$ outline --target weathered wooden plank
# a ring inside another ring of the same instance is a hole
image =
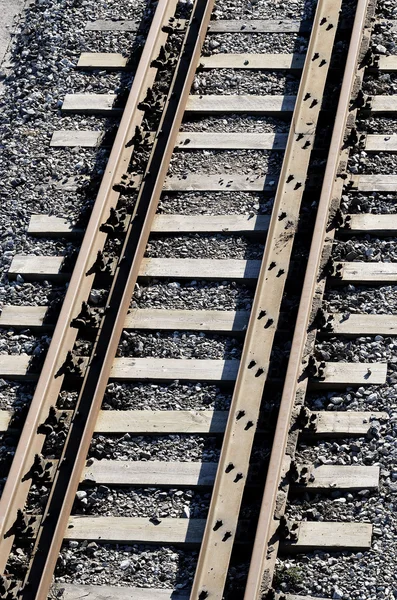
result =
[[[267,232],[270,220],[270,215],[223,215],[219,216],[195,215],[170,215],[162,214],[156,216],[153,223],[152,232],[159,233],[239,233],[246,234],[256,232],[260,233]]]
[[[217,462],[176,462],[154,461],[129,461],[107,460],[96,460],[84,469],[82,481],[108,485],[171,486],[209,486],[213,484],[217,468]]]
[[[188,132],[188,133],[179,133],[176,147],[184,150],[203,149],[221,149],[225,150],[236,149],[280,150],[285,150],[288,134],[284,133],[222,133]]]
[[[258,232],[262,233],[267,231],[270,220],[270,215],[224,215],[218,216],[196,215],[160,214],[155,216],[152,228],[152,233],[229,233],[239,233],[246,234]],[[51,236],[51,237],[77,235],[83,235],[83,230],[75,227],[69,220],[55,216],[39,215],[32,215],[30,221],[28,228],[28,233],[32,235]]]
[[[205,519],[184,519],[172,518],[154,519],[134,517],[101,517],[71,516],[65,535],[65,539],[74,540],[86,540],[118,543],[193,544],[200,544],[205,526]],[[297,543],[282,542],[283,549],[290,551],[296,550],[300,551],[318,548],[356,550],[369,549],[371,544],[372,525],[365,523],[309,522],[299,523]]]
[[[88,70],[96,69],[107,70],[124,70],[128,68],[128,58],[119,53],[114,53],[106,52],[108,53],[92,52],[83,52],[80,56],[76,68]]]
[[[309,469],[310,475],[314,475],[314,481],[309,480],[303,489],[310,489],[311,491],[332,489],[345,490],[377,489],[379,484],[379,467],[369,466],[333,465],[322,465],[317,467],[313,467]]]
[[[12,414],[10,411],[6,410],[0,410],[0,431],[4,432],[5,431],[7,430],[11,419]]]
[[[214,69],[230,68],[234,69],[287,70],[291,69],[300,71],[303,67],[305,55],[296,53],[292,54],[248,53],[219,53],[208,56],[202,56],[200,59],[200,68],[207,69]],[[120,53],[83,52],[80,56],[76,68],[88,70],[98,69],[105,70],[125,70],[129,68],[127,57]],[[378,62],[378,67],[380,71],[392,72],[397,70],[397,56],[392,55],[388,56],[380,56]]]
[[[259,272],[260,260],[216,259],[172,259],[144,258],[141,265],[140,277],[191,279],[206,279],[210,280],[217,279],[238,279],[255,280]],[[29,280],[49,279],[65,280],[70,278],[70,274],[62,272],[63,257],[27,255],[14,255],[8,274],[10,278],[16,277],[18,274]]]
[[[371,427],[372,420],[383,420],[388,418],[387,413],[377,412],[343,412],[325,411],[323,412],[314,412],[318,416],[316,433],[313,435],[321,437],[337,437],[359,436],[366,435]],[[305,430],[305,434],[312,435]]]
[[[240,54],[232,54],[218,53],[210,56],[200,57],[200,67],[204,69],[219,69],[226,68],[239,69],[264,70],[268,69],[272,70],[289,70],[287,69],[302,70],[305,58],[305,54],[250,54],[246,53]]]
[[[286,147],[287,134],[281,133],[246,133],[243,135],[239,133],[220,133],[190,132],[178,134],[176,148],[185,150],[208,149],[221,149],[225,150],[236,149],[282,150]],[[103,144],[104,138],[104,131],[76,130],[60,130],[54,132],[50,144],[53,147],[97,147]]]
[[[195,433],[208,434],[223,433],[227,417],[227,411],[101,411],[95,429],[96,433],[124,433],[128,431],[135,434],[178,433]],[[317,426],[316,430],[304,430],[305,437],[324,438],[355,436],[366,435],[372,424],[373,420],[388,420],[388,414],[383,412],[315,412]],[[0,431],[6,430],[12,415],[11,411],[0,411]],[[1,375],[1,362],[0,364],[0,377]]]
[[[175,592],[171,589],[140,588],[123,586],[119,587],[103,585],[83,585],[62,583],[61,585],[57,583],[51,588],[54,592],[54,597],[60,597],[64,600],[161,600],[189,600],[189,596],[188,592],[178,591]],[[300,596],[299,600],[306,600]]]
[[[84,471],[81,481],[92,482],[97,484],[112,485],[167,486],[209,486],[213,484],[217,468],[217,463],[201,462],[132,461],[106,460],[94,460]],[[344,490],[377,489],[379,482],[379,467],[364,466],[322,465],[317,467],[309,467],[309,474],[314,476],[314,481],[309,480],[302,489],[308,489],[312,491],[332,489]]]
[[[397,111],[397,99],[395,96],[381,95],[372,96],[371,103],[371,112],[382,113],[380,114],[389,113],[393,113]]]
[[[346,335],[350,336],[371,335],[376,335],[393,336],[397,335],[397,315],[387,314],[365,314],[343,313],[332,313],[332,334]]]
[[[187,101],[186,112],[216,114],[229,112],[234,113],[267,114],[289,113],[293,111],[296,100],[295,96],[280,95],[191,95]],[[62,111],[68,114],[81,114],[118,115],[124,110],[116,105],[117,94],[66,94],[63,102]],[[374,113],[388,113],[397,111],[397,97],[383,96],[372,96],[371,111]]]
[[[293,542],[283,541],[280,545],[280,549],[290,552],[294,552],[311,551],[315,549],[342,550],[363,550],[371,548],[372,525],[367,523],[309,522],[301,522],[297,531],[298,535],[298,542]]]
[[[239,360],[208,360],[137,358],[115,358],[109,378],[126,381],[143,380],[149,379],[159,381],[179,380],[194,381],[215,381],[234,382],[239,364]],[[28,366],[31,357],[26,355],[0,355],[0,377],[20,378],[25,377],[37,378],[37,373],[28,373]],[[82,368],[84,368],[87,359],[83,359]]]
[[[197,331],[226,332],[243,332],[246,328],[250,313],[246,311],[202,311],[150,309],[132,309],[127,316],[124,327],[126,329],[186,330]],[[0,327],[39,328],[44,326],[51,327],[54,323],[49,325],[44,323],[48,307],[17,306],[7,305],[2,308],[0,319]]]
[[[43,327],[46,314],[48,307],[30,306],[20,306],[6,305],[2,307],[2,312],[0,316],[0,327],[9,327],[32,328]]]
[[[176,359],[144,358],[117,358],[114,362],[110,376],[112,379],[135,380],[147,379],[156,380],[172,380],[176,379],[196,381],[234,381],[236,377],[239,361],[237,360],[204,360]]]
[[[285,596],[286,600],[325,600],[325,598],[321,597],[315,598],[311,596],[304,596],[292,594],[286,594]],[[279,594],[281,595],[276,595],[276,600],[282,600],[284,594]]]
[[[222,332],[232,332],[245,331],[247,326],[250,312],[246,311],[218,311],[174,310],[152,309],[132,309],[127,316],[125,324],[125,329],[133,329],[180,330]]]
[[[342,264],[341,281],[345,282],[378,283],[387,282],[392,283],[397,281],[397,263],[369,262],[345,262],[340,264]]]
[[[64,600],[162,600],[189,600],[189,592],[179,590],[175,591],[171,589],[141,588],[120,586],[122,587],[116,587],[104,585],[91,585],[71,584],[63,583],[61,584],[55,583],[52,588],[55,597],[60,597]],[[287,594],[282,596],[289,600],[324,600],[307,596],[299,596]]]
[[[249,175],[231,175],[227,173],[222,174],[210,175],[206,173],[191,174],[181,177],[167,177],[164,184],[163,191],[174,192],[203,191],[260,191],[266,193],[273,193],[276,189],[278,178],[276,174],[271,174],[264,177],[260,174],[252,171]],[[55,184],[55,187],[63,192],[70,191],[76,191],[78,187],[76,183],[70,180],[65,183],[59,182]],[[137,189],[141,182],[141,176],[133,176],[128,184],[133,189]],[[312,180],[309,181],[308,186],[310,189]]]
[[[177,379],[195,381],[226,381],[231,382],[235,380],[239,363],[239,360],[219,360],[169,359],[153,358],[115,358],[110,377],[114,379],[127,380],[173,380]],[[319,387],[331,386],[384,384],[386,380],[387,363],[331,363],[325,363],[324,375],[321,380],[313,380],[311,385]],[[26,376],[30,357],[26,355],[0,355],[0,377],[21,377]]]
[[[53,132],[50,144],[51,147],[97,147],[101,145],[103,140],[104,135],[104,131],[76,130],[60,130]]]
[[[203,96],[190,96],[186,108],[186,112],[203,113],[224,113],[228,112],[239,113],[249,113],[272,114],[283,112],[292,112],[296,98],[292,96],[265,96],[245,95],[237,96],[205,95]],[[67,94],[62,105],[62,112],[69,114],[90,114],[107,115],[111,114],[116,115],[122,113],[122,108],[115,106],[117,96],[114,94]]]
[[[31,357],[25,354],[19,355],[0,355],[0,377],[9,377],[15,379],[26,378],[29,364]]]
[[[230,54],[220,53],[209,56],[200,58],[200,67],[207,69],[216,68],[253,69],[285,70],[292,69],[301,70],[303,67],[305,55],[301,54]],[[397,71],[397,55],[391,55],[389,56],[380,56],[378,62],[378,69],[382,72],[392,72]]]
[[[61,109],[63,113],[68,114],[106,115],[116,116],[121,114],[124,109],[116,106],[117,94],[66,94]]]
[[[186,108],[186,112],[203,113],[224,113],[228,112],[237,113],[264,114],[274,114],[284,112],[292,112],[294,108],[296,97],[292,96],[266,95],[261,96],[251,95],[194,95],[189,97]]]
[[[374,134],[367,134],[365,140],[365,150],[368,152],[377,152],[384,151],[393,152],[397,152],[397,134],[384,135]],[[397,55],[395,58],[397,59]]]
[[[278,181],[278,175],[268,175],[265,177],[255,172],[247,175],[238,175],[222,174],[210,175],[198,173],[199,174],[188,174],[185,178],[169,177],[165,180],[163,191],[255,191],[259,191],[274,192]]]
[[[149,433],[147,434],[181,433],[201,434],[206,433],[223,433],[227,422],[228,411],[215,411],[211,410],[205,411],[202,410],[198,411],[189,410],[185,411],[166,411],[128,410],[126,411],[100,411],[95,428],[96,433],[123,433],[127,432],[136,434]]]
[[[76,227],[70,220],[60,217],[46,215],[42,214],[35,214],[31,216],[27,232],[31,235],[50,237],[48,236],[55,237],[82,236],[84,232],[83,228]]]
[[[307,20],[303,21],[297,20],[281,19],[271,20],[240,19],[242,20],[216,20],[209,23],[208,33],[275,33],[309,33],[311,30],[311,22]]]
[[[351,176],[351,180],[355,188],[357,188],[357,191],[364,192],[371,192],[375,191],[382,192],[397,192],[397,175],[394,174],[390,175],[377,175],[363,175]]]
[[[321,380],[314,379],[312,385],[318,386],[327,385],[349,385],[382,384],[386,382],[387,367],[387,363],[352,363],[330,362],[325,362],[324,378]]]
[[[43,280],[49,278],[55,280],[66,280],[70,278],[70,273],[63,273],[62,268],[64,257],[25,255],[15,255],[12,260],[8,273],[8,278],[14,278],[19,274],[25,279]]]
[[[366,213],[364,214],[355,214],[347,215],[346,220],[347,226],[346,231],[350,233],[372,233],[378,235],[382,235],[386,236],[395,234],[397,230],[397,214],[374,214]]]
[[[139,411],[133,410],[131,411],[101,411],[98,418],[95,429],[96,433],[124,433],[128,432],[136,434],[190,433],[223,433],[227,418],[227,411]],[[317,417],[317,430],[313,433],[307,432],[311,435],[320,436],[366,435],[374,419],[383,419],[387,417],[387,413],[361,412],[327,412],[314,412]]]
[[[106,542],[146,543],[187,544],[200,544],[202,537],[206,519],[186,519],[170,518],[154,519],[134,517],[98,517],[72,516],[69,520],[69,524],[65,534],[65,539],[99,541]]]
[[[254,280],[258,277],[261,261],[257,260],[217,259],[169,259],[147,258],[142,261],[140,272],[140,277],[191,279],[203,279],[214,280],[212,279],[233,280],[239,279]]]

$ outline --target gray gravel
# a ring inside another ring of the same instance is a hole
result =
[[[5,410],[14,409],[19,410],[29,404],[32,398],[35,386],[33,383],[11,382],[0,378],[0,409]]]
[[[392,73],[380,73],[377,79],[373,78],[368,78],[364,80],[363,85],[363,89],[364,93],[371,95],[392,95],[396,93],[397,89],[397,79],[396,74]]]
[[[346,312],[370,314],[397,314],[397,286],[381,286],[373,287],[349,285],[345,288],[328,289],[325,294],[325,307],[330,312]]]
[[[0,267],[6,271],[15,252],[31,252],[39,243],[28,241],[24,232],[31,213],[46,213],[75,219],[86,201],[83,195],[70,192],[62,193],[54,188],[67,178],[77,183],[103,171],[109,150],[73,149],[56,149],[48,147],[51,136],[56,129],[105,129],[113,126],[116,121],[84,116],[61,117],[60,107],[65,94],[80,92],[122,92],[131,83],[132,75],[127,73],[81,72],[74,69],[79,55],[82,51],[129,51],[136,39],[136,34],[84,32],[85,22],[100,18],[142,18],[145,3],[134,0],[121,8],[114,0],[104,5],[77,0],[61,0],[55,4],[50,0],[38,0],[26,7],[16,31],[7,65],[4,65],[1,104],[1,148],[0,171],[2,179],[2,214],[0,218],[0,233],[2,237],[2,255]],[[25,303],[31,303],[33,292],[41,304],[46,293],[40,291],[41,285],[35,285],[26,289]],[[9,288],[1,287],[1,300],[19,303],[12,283]],[[55,243],[49,243],[44,253],[49,254],[56,253]]]
[[[1,304],[6,304],[40,306],[47,306],[64,297],[66,286],[57,285],[52,282],[44,281],[40,283],[30,283],[22,282],[20,277],[19,280],[10,282],[8,286],[0,287],[0,300]]]
[[[87,31],[82,38],[81,43],[81,51],[88,52],[102,52],[105,44],[108,52],[112,52],[124,54],[126,56],[130,56],[133,44],[140,40],[143,40],[143,36],[136,32],[106,31]]]
[[[382,23],[378,31],[374,32],[371,37],[371,43],[377,53],[382,54],[396,54],[396,49],[397,35],[387,23]],[[377,3],[377,9],[382,12],[382,7],[384,3]]]
[[[50,338],[48,336],[44,335],[39,336],[31,334],[30,330],[25,330],[22,332],[9,329],[0,329],[0,355],[4,355],[8,354],[19,355],[23,354],[30,355],[35,355],[44,344],[49,343]]]
[[[181,590],[191,585],[198,553],[194,550],[186,551],[173,547],[162,547],[154,549],[150,546],[138,545],[114,545],[72,541],[63,546],[56,570],[56,582],[61,589],[61,583],[80,583],[102,585],[117,585],[162,588],[174,588]]]
[[[171,194],[163,194],[158,207],[158,212],[165,214],[206,215],[221,215],[240,214],[252,216],[258,214],[270,214],[272,209],[274,198],[265,196],[259,193],[235,192],[187,192],[189,193]]]
[[[108,384],[102,407],[103,410],[208,410],[228,410],[231,400],[231,394],[218,388],[214,385],[197,383],[184,383],[174,382],[167,384],[135,383],[129,384],[116,382]]]
[[[259,260],[262,258],[264,245],[252,242],[244,236],[215,234],[211,235],[199,234],[190,234],[192,235],[176,236],[170,237],[156,236],[151,238],[147,246],[145,256],[152,258],[173,258],[222,259]]]
[[[169,488],[165,489],[151,488],[139,488],[126,486],[109,488],[105,485],[99,486],[83,486],[77,493],[72,514],[76,514],[110,516],[162,518],[206,518],[211,494],[208,490]]]
[[[357,388],[349,388],[336,391],[320,393],[318,392],[310,392],[306,397],[308,407],[313,410],[342,411],[348,410],[355,411],[388,411],[394,402],[395,390],[392,386],[381,385],[377,386],[364,386]]]
[[[385,134],[385,136],[389,135],[392,133],[397,133],[397,122],[394,118],[386,116],[370,116],[364,119],[362,118],[357,120],[357,126],[358,130],[370,134]]]
[[[212,283],[206,282],[186,282],[180,283],[171,281],[158,283],[142,286],[137,283],[131,303],[131,308],[166,308],[200,310],[250,310],[253,297],[253,291],[242,285],[231,282]]]
[[[225,114],[220,118],[213,116],[205,116],[194,119],[186,119],[182,124],[181,131],[185,132],[189,131],[214,132],[220,132],[265,133],[271,133],[275,132],[284,133],[289,133],[289,119],[275,118],[268,116]]]
[[[352,237],[347,240],[339,240],[334,243],[333,250],[333,257],[335,260],[364,262],[396,262],[397,258],[397,253],[395,243],[395,238],[385,237],[387,238],[378,238],[368,235],[361,237]]]
[[[121,435],[107,436],[96,434],[92,441],[88,457],[100,459],[102,458],[120,460],[146,460],[183,461],[190,462],[199,460],[213,462],[219,460],[220,447],[217,438],[208,436],[177,434],[165,436],[134,436],[127,434]]]
[[[21,51],[15,50],[17,66],[5,83],[0,167],[6,174],[2,189],[3,214],[0,220],[3,253],[0,266],[6,269],[15,251],[57,255],[71,249],[68,241],[29,240],[20,232],[32,212],[50,213],[74,219],[86,201],[83,194],[55,191],[55,186],[66,180],[81,182],[103,171],[108,151],[83,149],[55,150],[47,147],[54,129],[97,129],[115,124],[93,117],[60,118],[59,105],[65,93],[123,91],[131,82],[130,74],[78,73],[73,69],[80,51],[127,52],[136,34],[84,33],[84,22],[98,18],[141,18],[145,3],[135,1],[121,4],[115,0],[95,4],[88,0],[37,0],[22,25]],[[397,595],[393,574],[394,558],[391,548],[396,535],[392,525],[397,479],[395,468],[396,403],[395,344],[393,338],[366,337],[351,341],[330,338],[317,343],[317,352],[331,360],[389,361],[389,385],[319,395],[310,401],[329,410],[367,408],[372,410],[388,408],[395,413],[387,423],[373,423],[369,439],[322,442],[314,450],[301,445],[298,456],[348,464],[381,464],[382,485],[379,495],[342,495],[326,502],[320,496],[308,505],[306,497],[289,505],[289,514],[295,518],[369,520],[375,524],[375,543],[371,552],[358,556],[362,577],[357,578],[357,556],[319,553],[309,558],[295,557],[284,562],[284,568],[298,568],[303,580],[289,585],[289,590],[356,600],[390,600]],[[71,542],[63,547],[57,570],[57,582],[96,583],[184,589],[190,585],[198,553],[181,549]],[[93,501],[99,498],[101,514],[126,514],[186,517],[205,515],[209,494],[182,490],[169,491],[128,489],[109,490],[102,487],[85,488],[75,508],[79,512],[95,512]],[[89,456],[122,460],[218,460],[221,439],[196,435],[138,436],[127,435],[95,436]],[[175,383],[158,386],[142,383],[108,386],[104,408],[179,409],[227,409],[231,394],[209,385]],[[136,288],[132,306],[250,310],[253,291],[234,284],[157,282]],[[239,357],[241,341],[193,333],[142,334],[124,332],[120,353],[150,356]],[[282,153],[204,151],[195,155],[181,151],[174,156],[170,170],[171,174],[242,172],[279,172]],[[163,197],[160,211],[224,215],[228,211],[244,214],[269,213],[272,202],[258,195],[240,194],[190,194],[190,198],[170,195]],[[256,257],[257,250],[240,237],[211,236],[179,236],[171,241],[154,238],[148,251],[153,256],[184,256],[191,251],[201,256]],[[297,83],[282,73],[236,77],[226,70],[197,76],[198,93],[293,93]],[[216,9],[217,18],[312,18],[314,2],[295,1],[266,3],[224,0]],[[352,287],[327,292],[328,306],[342,311],[397,312],[395,286],[362,289]],[[212,36],[212,51],[266,51],[279,52],[303,51],[308,41],[299,35]],[[217,121],[209,116],[200,123],[191,120],[184,125],[185,131],[286,131],[287,122],[267,118],[231,116]],[[64,292],[65,287],[16,281],[0,289],[0,300],[7,303],[47,305]],[[335,258],[351,250],[358,253],[354,260],[374,260],[378,252],[383,260],[395,260],[392,242],[370,238],[336,245]],[[360,152],[349,162],[352,172],[395,173],[397,162],[392,155],[371,156]],[[34,353],[38,343],[46,343],[29,332],[8,332],[1,339],[1,351]],[[5,408],[29,402],[33,389],[15,384],[6,388],[0,380],[1,400]],[[395,77],[385,75],[365,88],[372,93],[395,92]],[[384,134],[395,130],[391,119],[371,119],[369,127]],[[368,202],[372,211],[389,203],[394,212],[394,198],[377,196]],[[0,455],[7,461],[13,451],[12,440],[2,440]],[[393,1],[380,2],[380,12],[397,18]],[[74,404],[75,395],[64,392],[62,400],[64,407]],[[103,291],[93,290],[92,303],[100,303]],[[393,41],[387,41],[387,52],[394,52]],[[23,549],[15,562],[26,560]]]
[[[377,14],[379,18],[390,19],[397,19],[397,8],[392,0],[380,0],[377,4]]]
[[[145,357],[213,360],[226,359],[239,359],[242,348],[242,341],[230,337],[201,333],[190,332],[156,333],[137,333],[133,331],[123,331],[121,341],[118,347],[117,356],[124,357]]]
[[[397,167],[397,155],[390,153],[383,152],[377,153],[368,153],[362,149],[360,152],[351,154],[348,163],[348,171],[354,174],[395,174]]]
[[[253,172],[256,174],[262,173],[276,174],[280,171],[282,162],[282,152],[244,150],[230,151],[202,150],[194,153],[181,151],[174,153],[168,172],[168,176],[183,176],[193,172],[199,172],[205,174],[232,173],[249,174]]]
[[[397,196],[394,194],[381,194],[376,192],[371,194],[349,193],[342,196],[341,208],[345,213],[360,214],[368,213],[377,214],[395,214],[397,211]]]
[[[397,357],[394,352],[397,348],[397,342],[392,338],[385,338],[382,336],[363,336],[350,339],[346,339],[340,336],[322,340],[317,340],[315,348],[315,352],[322,360],[336,362],[379,362],[388,363],[389,370],[396,370],[397,362]]]
[[[299,76],[286,75],[281,72],[274,73],[270,72],[252,72],[241,69],[214,69],[212,70],[199,73],[195,77],[192,88],[192,94],[199,95],[213,94],[232,95],[250,94],[261,95],[297,95],[299,84]]]

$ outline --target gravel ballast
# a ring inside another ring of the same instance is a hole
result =
[[[67,183],[76,187],[102,176],[109,153],[109,149],[49,148],[50,135],[57,129],[110,130],[118,120],[83,116],[61,117],[60,107],[66,93],[124,93],[132,83],[134,73],[79,72],[74,68],[81,51],[129,53],[140,40],[136,33],[85,32],[85,23],[97,19],[142,19],[146,5],[145,1],[35,0],[24,11],[12,48],[13,66],[5,72],[1,110],[0,169],[3,175],[0,226],[2,282],[0,288],[0,303],[37,306],[51,305],[65,294],[66,286],[45,282],[7,281],[6,272],[15,253],[43,256],[68,255],[76,244],[65,239],[49,240],[28,238],[25,232],[31,213],[51,214],[75,220],[92,199],[88,193],[60,188]],[[309,392],[308,406],[316,410],[384,410],[390,418],[371,421],[369,436],[299,444],[297,458],[318,464],[379,465],[381,477],[380,492],[332,493],[330,497],[305,494],[289,501],[287,516],[295,519],[370,522],[374,524],[373,548],[367,553],[318,553],[288,557],[278,564],[278,590],[342,600],[392,600],[396,598],[395,565],[397,471],[396,466],[397,380],[396,339],[385,336],[362,336],[355,339],[319,338],[315,346],[318,357],[326,361],[388,362],[387,384],[328,392]],[[193,579],[198,549],[72,541],[63,545],[55,575],[60,591],[64,583],[173,588],[187,592]],[[204,518],[208,512],[210,489],[113,488],[87,483],[80,486],[73,514],[165,518]],[[127,461],[218,461],[222,442],[222,435],[94,435],[88,458]],[[229,410],[232,394],[231,386],[176,382],[156,384],[144,382],[108,385],[103,410]],[[251,310],[254,289],[232,282],[203,282],[151,281],[137,284],[130,307],[211,310]],[[162,333],[123,331],[117,356],[193,359],[239,359],[243,338],[187,331]],[[238,235],[201,235],[153,236],[145,254],[149,257],[176,258],[261,259],[264,241]],[[279,174],[283,152],[280,151],[176,151],[168,173],[177,178],[191,173],[216,174]],[[242,215],[271,214],[273,197],[246,192],[191,193],[162,195],[159,211],[165,214]],[[296,94],[298,74],[221,70],[199,72],[193,85],[193,94]],[[397,314],[396,285],[373,287],[350,286],[327,290],[325,300],[328,311]],[[311,0],[281,1],[221,0],[214,13],[218,19],[312,19],[316,4]],[[304,34],[209,35],[205,53],[245,52],[304,53],[309,38]],[[242,115],[196,119],[189,116],[182,131],[233,132],[288,132],[288,119]],[[335,242],[333,255],[336,260],[370,261],[396,261],[395,239],[360,236]],[[49,343],[48,335],[8,329],[0,332],[0,353],[36,355]],[[382,153],[375,155],[359,150],[349,160],[350,173],[396,174],[397,155]],[[360,195],[348,192],[342,203],[344,212],[396,212],[395,194]],[[35,385],[0,381],[0,409],[22,411],[31,400]],[[397,91],[396,75],[381,74],[377,80],[366,79],[364,91],[371,94],[391,94]],[[388,117],[372,117],[358,125],[366,133],[397,134],[396,121]],[[6,433],[0,437],[0,474],[4,478],[17,441]],[[233,596],[246,570],[245,563],[240,570],[232,566],[227,595]],[[380,32],[373,40],[376,45],[384,44],[388,53],[396,53],[394,37]],[[397,19],[397,11],[391,0],[379,1],[379,15]],[[64,391],[58,407],[71,408],[76,401],[77,392]],[[48,454],[57,458],[60,451],[56,432],[47,441]],[[94,290],[91,295],[92,305],[104,305],[106,290]],[[276,361],[284,362],[289,350],[288,343],[274,350]],[[267,458],[270,450],[265,443],[254,449],[253,458]],[[24,548],[12,558],[14,571],[27,559]],[[80,342],[80,355],[91,349],[91,342]],[[44,498],[45,487],[35,489],[36,501]],[[257,507],[247,506],[241,515],[250,517]],[[323,165],[323,157],[315,155],[312,164]],[[119,241],[111,241],[107,247],[114,252]]]

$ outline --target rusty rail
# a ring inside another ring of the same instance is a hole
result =
[[[84,378],[83,385],[76,407],[76,416],[71,426],[36,543],[34,556],[26,587],[22,597],[43,600],[47,597],[52,577],[71,511],[98,415],[118,345],[148,239],[181,123],[213,8],[214,0],[196,0],[187,29],[181,53],[159,127],[161,134],[157,136],[138,196],[137,208],[129,223],[125,241],[113,281],[104,317],[102,321],[90,365]]]
[[[161,27],[174,13],[177,2],[173,0],[159,0],[149,33],[110,156],[65,298],[27,417],[0,502],[0,571],[4,571],[13,540],[13,535],[6,536],[15,521],[18,510],[23,510],[30,486],[30,480],[22,480],[32,465],[36,454],[40,453],[46,436],[37,433],[38,426],[47,418],[50,408],[55,402],[63,383],[63,376],[56,376],[68,353],[73,347],[77,334],[77,329],[71,328],[70,323],[80,312],[82,303],[88,299],[94,280],[94,274],[86,275],[95,261],[98,251],[102,251],[106,240],[106,234],[99,231],[101,224],[105,222],[112,208],[116,206],[119,196],[113,189],[128,165],[133,152],[133,147],[125,147],[143,118],[143,112],[138,110],[138,104],[145,96],[147,88],[153,84],[157,71],[150,66],[168,35],[161,31]]]
[[[353,92],[356,81],[359,59],[362,52],[362,42],[366,25],[369,0],[358,0],[357,6],[333,132],[313,235],[290,356],[281,402],[260,514],[245,593],[244,600],[258,600],[271,583],[273,572],[267,572],[265,587],[263,583],[265,569],[269,571],[267,560],[269,541],[275,529],[275,510],[283,463],[286,452],[291,419],[294,406],[303,402],[307,379],[301,377],[307,363],[308,326],[313,315],[312,309],[319,283],[318,278],[329,220],[331,205],[334,198],[340,196],[343,186],[343,180],[337,175],[342,164],[346,167],[348,153],[344,148],[344,140]],[[324,280],[319,286],[324,286]]]
[[[206,597],[210,600],[222,598],[237,524],[264,387],[268,375],[269,363],[288,271],[294,239],[298,224],[301,201],[305,185],[320,110],[339,16],[340,0],[319,0],[292,120],[264,252],[262,263],[231,406],[198,563],[190,599],[195,600]]]

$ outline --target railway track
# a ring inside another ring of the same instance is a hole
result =
[[[391,368],[384,360],[335,360],[324,358],[323,340],[396,335],[395,315],[327,311],[323,294],[337,286],[393,284],[397,278],[397,262],[333,259],[336,243],[361,235],[395,235],[395,215],[345,213],[342,195],[396,192],[396,175],[384,174],[364,175],[350,169],[349,159],[357,153],[395,152],[397,136],[358,132],[358,118],[393,115],[397,107],[396,97],[363,93],[364,73],[393,73],[397,68],[397,57],[374,54],[370,38],[377,23],[374,2],[360,0],[340,19],[341,1],[319,0],[313,24],[281,21],[210,21],[214,2],[199,0],[182,11],[174,0],[159,0],[126,103],[114,94],[67,94],[61,107],[65,114],[122,116],[87,227],[52,215],[32,214],[28,235],[79,241],[80,247],[76,261],[59,256],[15,255],[8,276],[23,281],[69,281],[57,320],[47,306],[4,306],[0,327],[52,333],[41,371],[28,355],[0,355],[1,378],[38,381],[0,501],[2,593],[5,598],[106,597],[146,599],[284,598],[284,590],[274,572],[281,553],[353,552],[371,550],[372,524],[364,521],[292,519],[287,505],[293,495],[378,490],[379,465],[299,462],[299,443],[324,439],[366,438],[390,417],[384,410],[312,410],[308,393],[386,386]],[[124,546],[132,557],[148,545],[200,549],[191,582],[175,588],[117,586],[53,582],[54,572],[69,544]],[[298,78],[297,95],[203,94],[196,78],[223,68],[253,72],[288,71]],[[255,32],[301,32],[309,37],[306,54],[201,54],[206,37],[243,32],[245,36]],[[181,491],[173,504],[184,517],[166,516],[152,506],[138,515],[124,515],[122,506],[105,515],[91,510],[100,485],[104,495],[142,488]],[[197,210],[197,203],[185,213],[167,208],[166,194],[225,193],[260,194],[267,211]],[[226,113],[290,119],[289,132],[218,131],[217,125]],[[103,131],[64,130],[53,133],[52,147],[92,147],[111,143]],[[279,174],[248,156],[249,170],[220,169],[216,152],[271,152]],[[126,70],[133,68],[123,54],[83,54],[77,65],[79,69]],[[209,286],[234,298],[237,310],[216,310],[209,296],[199,310],[187,308],[189,299],[205,294]],[[178,500],[187,488],[198,494],[211,489],[211,499],[195,518]],[[130,460],[107,458],[110,441],[121,437],[142,446]],[[215,439],[211,460],[189,459],[188,436]],[[142,447],[157,436],[167,439],[160,461]],[[184,125],[183,118],[195,119],[212,115],[214,132]],[[194,151],[206,152],[216,171],[194,169]],[[153,409],[147,391],[150,386],[166,396],[165,410]],[[0,411],[2,432],[20,426],[11,411]],[[141,285],[160,289],[153,306],[142,297]],[[124,385],[123,400],[108,391]],[[114,23],[97,22],[89,27],[114,28]],[[170,448],[182,440],[179,460]],[[343,60],[334,52],[342,38]],[[136,29],[136,23],[122,22],[122,28]],[[18,549],[25,558],[16,570]],[[203,409],[206,394],[213,409]],[[233,569],[244,576],[230,577]],[[326,123],[331,135],[323,135]]]

